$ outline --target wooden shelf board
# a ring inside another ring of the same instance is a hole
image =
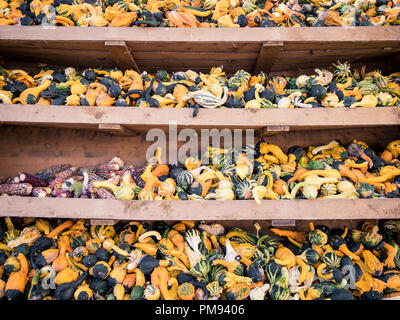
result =
[[[39,126],[72,128],[91,129],[99,129],[99,125],[117,125],[138,131],[143,131],[153,128],[168,128],[169,123],[175,123],[180,128],[191,128],[195,129],[204,128],[242,128],[263,129],[286,126],[290,127],[285,131],[342,128],[347,127],[400,126],[400,107],[376,108],[358,108],[354,109],[340,108],[294,109],[232,109],[222,108],[210,110],[202,108],[196,117],[192,117],[192,109],[187,108],[183,109],[165,108],[158,109],[119,107],[54,106],[26,105],[0,105],[0,123],[12,125]]]
[[[301,74],[306,68],[314,72],[315,67],[324,68],[339,60],[353,63],[368,64],[372,68],[379,67],[382,71],[391,70],[394,66],[389,57],[394,57],[400,53],[400,31],[398,26],[343,28],[334,27],[307,28],[240,28],[235,30],[228,28],[120,28],[104,27],[100,28],[64,27],[43,28],[36,26],[2,26],[0,36],[0,56],[11,57],[10,62],[32,61],[57,65],[61,61],[65,66],[82,67],[103,67],[112,68],[116,66],[129,67],[143,71],[152,72],[162,69],[172,72],[190,69],[199,72],[208,72],[212,66],[224,65],[224,71],[228,74],[234,74],[239,68],[247,71],[281,72],[286,74],[293,71]],[[110,44],[124,42],[123,46],[110,46]]]
[[[354,34],[357,34],[357,42],[370,41],[391,41],[395,42],[399,40],[400,32],[398,26],[356,27],[322,27],[312,28],[308,27],[296,28],[242,28],[238,29],[222,28],[142,28],[96,27],[91,28],[73,27],[60,27],[44,28],[36,26],[2,26],[2,33],[0,39],[15,40],[50,41],[58,40],[69,41],[99,41],[112,40],[133,41],[154,42],[158,41],[163,42],[195,42],[199,41],[204,42],[210,42],[210,40],[217,42],[250,42],[269,41],[316,42],[320,41],[325,43],[338,41],[355,42]]]
[[[39,198],[23,197],[12,197],[2,196],[0,200],[0,216],[24,217],[63,218],[77,218],[108,220],[177,220],[283,220],[293,219],[298,220],[340,220],[363,219],[400,219],[400,199],[357,199],[313,200],[265,200],[259,205],[254,200],[210,201],[202,200],[184,201],[169,201],[165,200],[157,201],[82,199]]]

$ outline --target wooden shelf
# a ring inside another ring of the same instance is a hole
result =
[[[367,63],[372,68],[377,65],[382,70],[391,70],[400,60],[400,27],[394,26],[344,28],[340,27],[300,28],[240,28],[235,30],[228,28],[138,28],[53,27],[45,28],[36,26],[2,26],[0,37],[0,56],[11,58],[9,62],[33,61],[57,65],[80,67],[96,66],[129,68],[152,72],[162,69],[172,72],[190,69],[200,72],[208,72],[211,67],[223,65],[226,73],[231,74],[242,68],[250,72],[296,73],[313,72],[316,66],[320,68],[329,66],[338,60],[362,64]]]
[[[260,129],[260,135],[267,135],[272,132],[323,129],[334,129],[348,127],[400,126],[400,107],[372,108],[357,108],[353,109],[341,108],[293,109],[236,109],[220,108],[211,110],[207,109],[201,109],[196,117],[192,118],[193,109],[186,109],[162,108],[158,109],[150,108],[108,107],[58,106],[24,105],[0,105],[0,123],[14,125],[90,129],[109,132],[118,134],[126,128],[131,130],[124,131],[125,135],[134,135],[139,131],[144,131],[153,128],[167,129],[168,125],[173,122],[180,128],[189,128],[198,129],[203,128]]]
[[[212,200],[174,201],[161,200],[156,201],[85,199],[36,198],[26,197],[4,197],[0,198],[0,216],[23,217],[106,219],[123,220],[236,220],[286,220],[290,219],[301,220],[333,220],[368,219],[394,219],[400,217],[400,199],[357,199],[353,200],[347,199],[323,200],[265,200],[259,205],[254,200],[210,201]]]
[[[241,69],[251,72],[277,73],[292,76],[304,73],[314,73],[315,68],[326,68],[338,60],[351,62],[353,68],[366,63],[368,71],[378,68],[385,73],[394,71],[400,61],[400,26],[342,28],[334,27],[312,28],[242,28],[238,29],[170,28],[107,28],[2,26],[0,36],[0,63],[7,68],[37,68],[39,62],[58,66],[124,68],[153,72],[162,69],[171,72],[190,69],[199,72],[209,72],[211,67],[223,65],[226,73],[230,75]],[[286,134],[272,136],[271,143],[286,144],[327,143],[332,139],[344,138],[344,144],[355,138],[367,141],[380,146],[393,136],[397,138],[400,125],[400,108],[276,109],[267,110],[201,109],[197,117],[191,117],[192,109],[150,109],[111,107],[87,107],[20,105],[0,105],[0,124],[15,125],[19,128],[1,128],[0,158],[2,174],[13,174],[21,168],[34,172],[46,165],[75,161],[83,165],[104,161],[116,155],[139,163],[147,146],[140,134],[152,128],[166,129],[172,120],[180,128],[257,129],[260,136],[282,131]],[[265,201],[258,205],[255,201],[135,201],[14,197],[0,196],[0,216],[59,218],[81,218],[101,220],[227,220],[247,222],[253,220],[317,220],[400,219],[400,199],[315,200]],[[107,132],[114,135],[78,130],[74,132],[67,129],[88,129]],[[307,136],[292,131],[311,130]],[[30,126],[50,128],[44,130]]]

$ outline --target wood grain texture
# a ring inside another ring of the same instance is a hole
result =
[[[253,69],[253,74],[258,74],[262,71],[266,73],[270,72],[275,62],[279,57],[280,52],[282,51],[283,45],[283,41],[271,41],[262,43],[258,56]]]
[[[129,47],[127,46],[125,41],[113,41],[107,40],[109,41],[105,41],[105,45],[108,50],[110,55],[114,58],[115,61],[117,66],[122,69],[133,69],[139,73],[140,73],[140,70],[137,64]]]
[[[59,126],[81,128],[92,128],[102,124],[118,124],[134,129],[138,127],[154,128],[167,127],[170,122],[176,122],[178,127],[199,128],[249,128],[258,129],[269,126],[289,126],[290,130],[324,128],[383,126],[400,126],[400,107],[374,108],[357,108],[353,109],[343,108],[290,109],[232,109],[222,108],[210,110],[202,108],[196,117],[192,117],[192,110],[187,108],[182,109],[164,108],[102,107],[66,106],[14,105],[0,105],[0,122],[4,124],[27,125],[37,125],[57,127]]]
[[[281,219],[316,220],[379,219],[394,219],[400,217],[400,199],[396,199],[316,200],[265,200],[258,204],[254,200],[210,201],[156,201],[118,200],[64,199],[50,198],[46,199],[23,197],[0,197],[0,216],[23,217],[64,218],[71,218],[76,219],[81,218],[107,220],[150,220],[234,220],[238,221],[249,220],[277,220]]]
[[[328,42],[341,41],[351,43],[356,41],[360,43],[364,42],[385,41],[398,42],[400,35],[400,29],[396,26],[360,27],[353,28],[341,27],[324,27],[312,28],[308,27],[296,28],[242,28],[233,30],[229,28],[126,28],[100,27],[93,28],[71,27],[65,27],[43,28],[35,26],[2,26],[1,39],[8,40],[55,41],[84,41],[89,40],[93,41],[120,40],[141,41],[146,42],[151,41],[174,42],[199,41],[208,43],[211,39],[216,42],[239,42],[290,41],[299,43],[304,41],[323,42]]]
[[[189,69],[198,72],[209,72],[211,67],[223,65],[226,73],[231,76],[238,68],[250,72],[269,71],[280,72],[286,75],[294,69],[296,75],[300,75],[302,70],[310,68],[312,73],[315,67],[330,66],[339,59],[354,63],[370,63],[375,62],[380,70],[390,72],[394,71],[395,64],[388,62],[400,51],[399,30],[398,26],[343,28],[330,27],[316,28],[241,28],[236,30],[220,28],[207,29],[203,28],[99,28],[61,27],[47,28],[22,26],[2,26],[0,33],[0,56],[8,57],[12,60],[17,60],[23,65],[26,60],[53,65],[62,62],[66,66],[81,67],[130,68],[153,72],[161,69],[173,72]],[[268,48],[268,44],[281,44],[280,49],[275,46]],[[123,43],[123,46],[109,45]]]

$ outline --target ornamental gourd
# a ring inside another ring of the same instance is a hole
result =
[[[383,263],[379,261],[379,259],[369,250],[365,250],[362,252],[362,256],[364,263],[364,265],[368,273],[369,273],[374,276],[379,276],[382,274],[383,270]]]
[[[315,229],[308,234],[308,240],[311,241],[309,242],[318,246],[324,246],[328,241],[328,237],[326,233],[319,229]]]
[[[28,279],[27,278],[29,270],[28,262],[25,256],[21,253],[17,254],[17,258],[20,264],[20,268],[18,271],[11,273],[9,277],[5,286],[5,296],[10,300],[14,300],[20,297],[23,293]]]
[[[187,190],[191,185],[193,183],[194,179],[193,175],[188,171],[186,170],[181,170],[183,171],[179,172],[176,178],[176,182],[177,186],[181,187],[183,190]]]
[[[193,300],[195,296],[195,287],[192,285],[194,284],[188,283],[187,282],[182,284],[177,288],[178,298],[181,300]]]
[[[327,267],[327,268],[332,269],[338,268],[340,265],[340,257],[333,251],[328,251],[322,256],[322,260],[323,260]]]
[[[111,267],[109,266],[107,262],[103,261],[98,261],[93,267],[89,269],[89,274],[98,279],[103,280],[107,278],[111,271]]]
[[[159,289],[157,286],[150,284],[146,286],[146,287],[144,290],[143,295],[146,300],[159,300],[161,294]]]
[[[69,283],[74,281],[78,279],[79,275],[79,273],[75,271],[68,267],[57,273],[56,277],[55,278],[55,283],[58,285],[65,283]]]

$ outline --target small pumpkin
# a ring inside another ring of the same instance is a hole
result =
[[[87,268],[91,268],[92,267],[96,264],[97,260],[96,256],[92,254],[88,254],[90,255],[85,256],[82,260],[83,265],[87,267]]]
[[[151,285],[147,285],[143,293],[145,299],[148,300],[159,300],[161,294],[159,289],[157,286],[150,284]]]
[[[333,251],[327,251],[322,257],[322,259],[326,265],[328,269],[332,269],[339,268],[340,264],[340,257]]]
[[[77,300],[90,300],[93,296],[93,291],[85,281],[76,289],[76,290],[74,294],[74,299]]]
[[[315,229],[308,234],[308,238],[309,242],[318,246],[324,246],[328,241],[328,237],[326,233],[319,229]]]
[[[177,292],[180,300],[193,300],[193,299],[195,296],[195,288],[193,285],[193,284],[185,282],[178,286]]]
[[[194,180],[194,176],[187,170],[183,170],[179,172],[176,178],[176,184],[184,190],[186,190],[190,187]]]
[[[86,248],[89,254],[95,254],[98,249],[102,247],[100,239],[96,238],[92,238],[86,242]]]
[[[93,267],[89,269],[89,274],[93,276],[94,278],[98,279],[103,280],[107,278],[111,271],[111,267],[109,266],[107,262],[103,261],[98,261]]]

